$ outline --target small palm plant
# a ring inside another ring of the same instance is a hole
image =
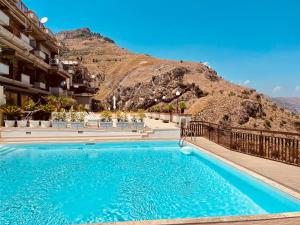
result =
[[[20,117],[21,116],[23,112],[21,108],[17,106],[13,105],[4,105],[0,107],[1,113],[2,111],[6,118],[6,119],[11,120],[15,120],[15,119]]]
[[[179,103],[179,108],[182,114],[183,112],[184,114],[185,109],[187,109],[187,106],[185,102],[183,101]]]
[[[164,111],[164,112],[168,113],[172,113],[174,109],[173,105],[171,104],[167,104],[166,106],[165,104]]]
[[[112,119],[112,115],[111,111],[106,110],[104,111],[103,111],[101,115],[105,123],[106,122],[110,122]]]
[[[143,122],[146,116],[144,110],[140,109],[139,109],[137,113],[137,116],[140,121]]]

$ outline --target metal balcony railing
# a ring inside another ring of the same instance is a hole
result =
[[[29,10],[27,6],[20,0],[21,1],[17,2],[16,6],[22,11],[25,13],[27,13]]]

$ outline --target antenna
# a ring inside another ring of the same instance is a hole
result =
[[[48,22],[48,18],[47,17],[43,17],[40,21],[43,25],[44,24]]]

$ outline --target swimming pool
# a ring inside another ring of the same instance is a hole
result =
[[[51,224],[55,225],[123,221],[148,220],[226,216],[269,214],[300,211],[300,202],[293,198],[243,173],[205,153],[197,150],[190,146],[194,154],[186,155],[181,153],[177,142],[173,141],[165,142],[150,142],[130,142],[98,143],[94,145],[89,145],[82,143],[7,145],[0,147],[0,215],[0,224],[25,224]]]

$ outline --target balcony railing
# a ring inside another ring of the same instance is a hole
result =
[[[233,127],[210,123],[202,121],[191,121],[188,127],[181,127],[181,133],[182,137],[203,137],[208,139],[233,151],[273,160],[293,165],[300,166],[300,133],[283,132],[267,130],[262,130],[246,128]]]
[[[20,39],[26,43],[26,44],[30,45],[30,41],[29,37],[22,33],[20,33]]]
[[[22,83],[30,85],[30,76],[23,73],[22,75],[21,73],[21,81]]]
[[[59,59],[50,59],[50,65],[58,68],[59,69],[63,69],[63,65]]]
[[[0,25],[7,26],[9,26],[10,22],[10,18],[0,9]]]
[[[5,64],[0,62],[0,75],[9,75],[9,66]]]
[[[34,55],[44,60],[46,60],[47,57],[45,53],[40,50],[34,50]]]
[[[63,88],[59,87],[50,87],[50,90],[51,94],[58,95],[63,95],[64,93],[64,92]]]
[[[20,0],[16,5],[22,12],[27,13],[29,10],[27,6]]]
[[[42,89],[46,89],[46,84],[43,82],[35,82],[35,85],[33,85],[37,88]]]
[[[44,27],[43,29],[45,33],[49,35],[51,37],[55,39],[55,36],[53,32],[49,29]]]

